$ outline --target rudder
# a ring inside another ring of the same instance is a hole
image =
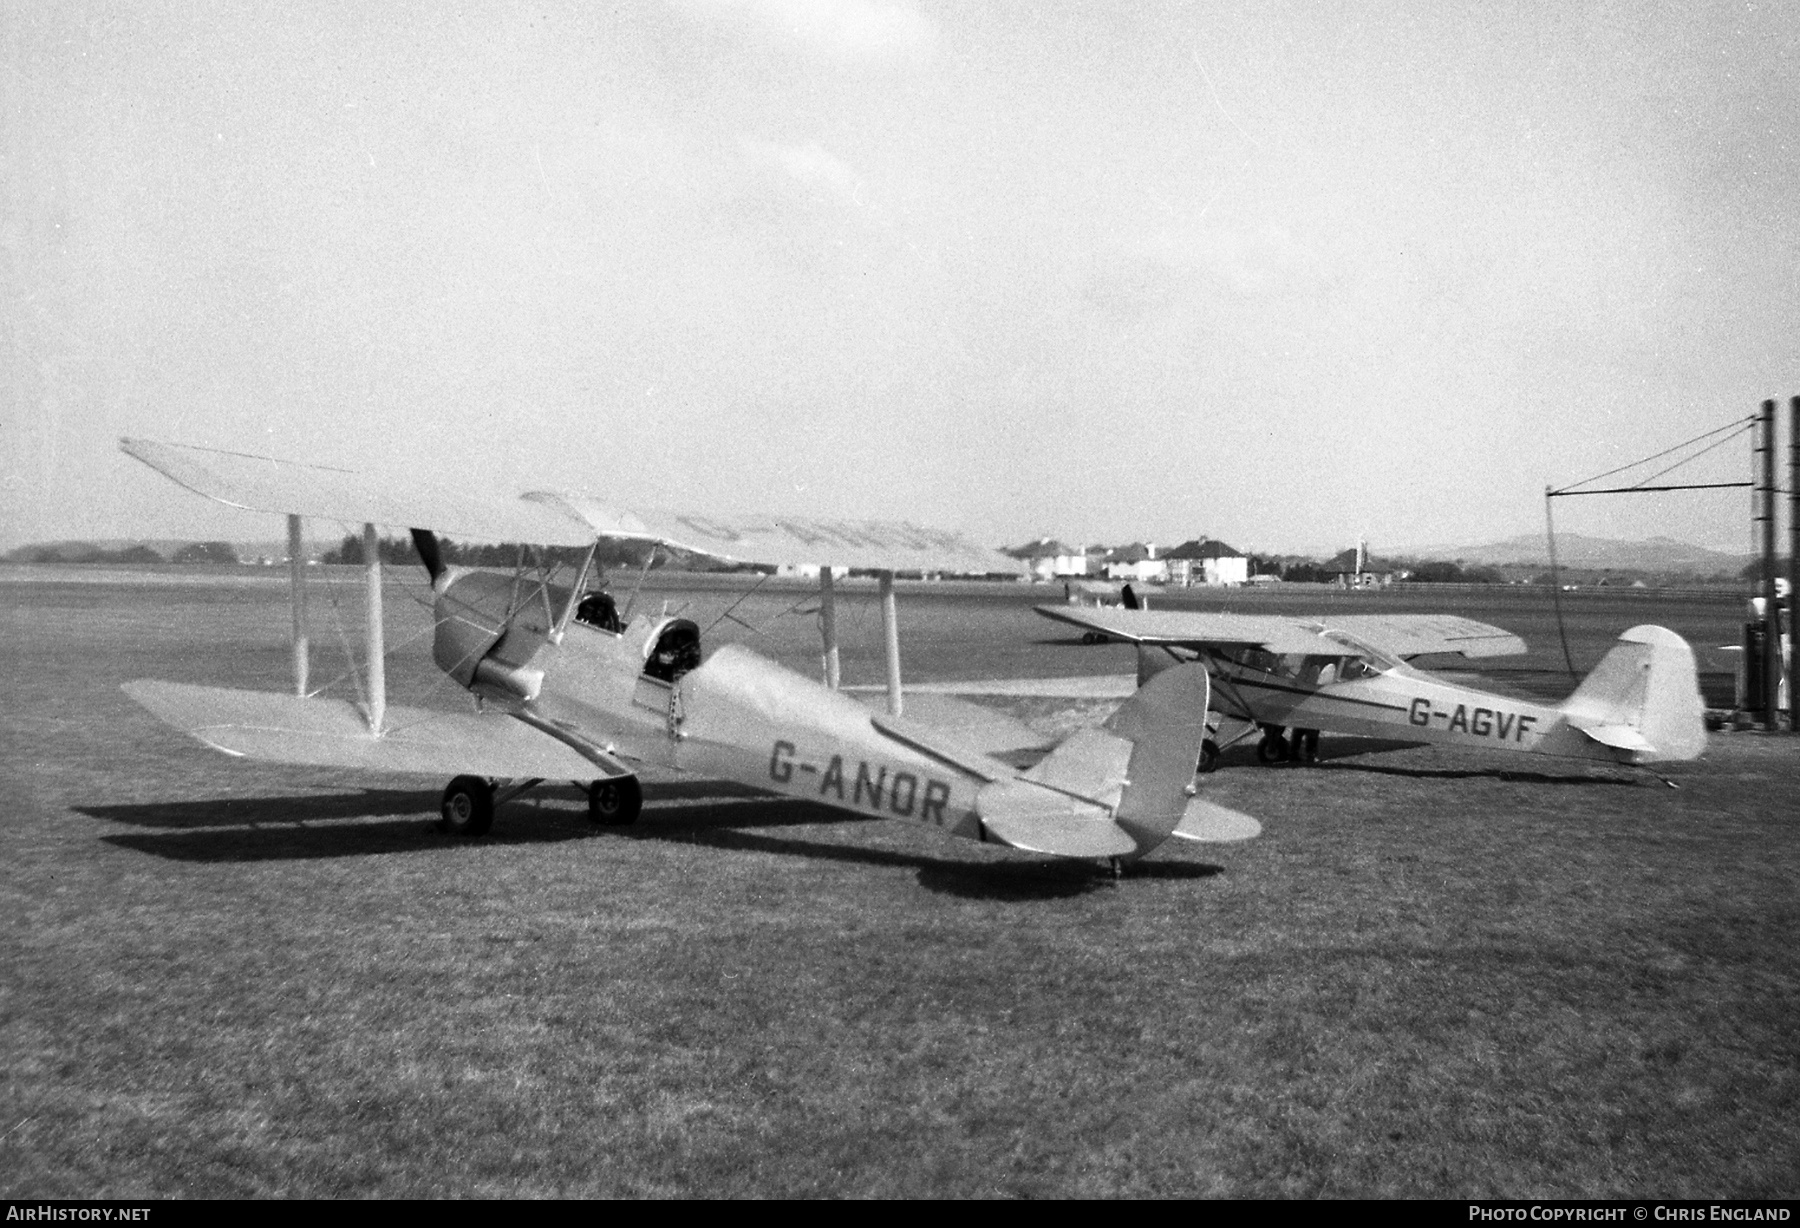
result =
[[[1601,742],[1623,748],[1631,746],[1631,730],[1649,744],[1637,752],[1642,760],[1686,760],[1698,757],[1705,748],[1704,704],[1699,692],[1695,656],[1684,638],[1661,626],[1641,625],[1626,631],[1560,708],[1571,724]]]

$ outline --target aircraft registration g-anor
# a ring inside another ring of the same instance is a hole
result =
[[[1258,758],[1265,763],[1316,758],[1320,731],[1635,764],[1697,758],[1705,748],[1704,712],[1692,649],[1677,633],[1648,624],[1627,630],[1566,701],[1553,707],[1464,687],[1412,667],[1405,658],[1438,653],[1480,658],[1523,653],[1526,645],[1510,632],[1465,618],[1435,615],[1349,615],[1313,620],[1280,616],[1042,605],[1037,613],[1097,635],[1138,645],[1139,684],[1148,684],[1164,670],[1198,662],[1210,672],[1218,738],[1209,734],[1203,744],[1199,770],[1210,771],[1224,746],[1260,731]]]
[[[1023,771],[995,756],[1039,739],[1002,713],[933,698],[919,712],[903,712],[891,568],[976,572],[1011,569],[1014,561],[946,534],[903,524],[759,518],[718,519],[620,510],[584,497],[535,493],[514,501],[424,489],[398,492],[345,471],[127,438],[122,450],[191,489],[232,506],[287,514],[294,595],[295,695],[144,681],[127,684],[126,693],[167,723],[228,754],[287,763],[451,776],[441,802],[446,830],[474,837],[488,831],[497,805],[549,779],[585,785],[590,817],[597,824],[630,824],[642,808],[642,777],[722,779],[864,816],[909,818],[955,835],[1042,853],[1123,863],[1149,853],[1171,836],[1222,842],[1257,835],[1256,821],[1193,796],[1193,765],[1205,732],[1209,679],[1199,665],[1172,669],[1152,680],[1099,728],[1077,732]],[[681,617],[640,615],[621,625],[609,601],[586,591],[597,540],[634,538],[737,561],[820,563],[827,683],[836,684],[831,564],[880,568],[890,693],[883,713],[732,643],[703,653],[700,627]],[[360,704],[308,694],[301,516],[363,522],[369,628]],[[409,528],[432,583],[435,665],[478,700],[479,712],[440,712],[386,705],[377,525]],[[437,535],[588,549],[572,585],[555,584],[553,568],[509,574],[446,565]]]

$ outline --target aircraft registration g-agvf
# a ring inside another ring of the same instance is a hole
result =
[[[1258,757],[1265,763],[1316,758],[1320,731],[1632,764],[1697,758],[1705,748],[1704,712],[1692,649],[1678,634],[1659,626],[1637,626],[1626,631],[1565,702],[1549,706],[1460,686],[1409,665],[1406,658],[1442,653],[1481,658],[1524,653],[1524,642],[1502,629],[1452,615],[1341,615],[1314,620],[1278,616],[1042,605],[1037,613],[1102,637],[1138,645],[1138,684],[1148,684],[1164,670],[1202,664],[1209,672],[1218,735],[1205,738],[1199,767],[1212,769],[1221,747],[1260,731]]]
[[[238,508],[287,514],[294,604],[295,694],[281,694],[152,681],[127,683],[127,694],[163,721],[228,754],[277,762],[451,777],[440,806],[446,830],[473,837],[488,831],[496,806],[549,779],[583,783],[595,824],[630,824],[641,810],[643,777],[723,779],[863,816],[913,819],[954,835],[1041,853],[1122,863],[1143,857],[1172,836],[1219,843],[1258,835],[1256,820],[1195,797],[1193,764],[1206,735],[1209,677],[1199,664],[1161,672],[1098,728],[1079,730],[1022,771],[997,755],[1044,748],[1032,730],[998,712],[936,697],[908,712],[902,700],[892,572],[896,569],[981,573],[1014,570],[1016,561],[944,533],[908,524],[743,517],[723,519],[623,510],[580,496],[533,493],[511,500],[425,488],[397,492],[347,471],[126,438],[122,450],[194,491]],[[815,682],[735,644],[703,651],[700,628],[689,619],[640,615],[624,625],[588,587],[597,541],[631,538],[741,562],[820,564],[826,683]],[[301,517],[364,523],[369,640],[361,704],[308,694]],[[443,712],[387,706],[377,525],[409,529],[432,582],[435,665],[478,700],[476,712]],[[837,690],[832,565],[880,569],[888,672],[887,711],[876,711]],[[447,565],[437,535],[588,549],[572,584],[558,584],[547,566],[533,578]]]

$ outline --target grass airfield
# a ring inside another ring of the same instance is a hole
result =
[[[1794,1197],[1800,1184],[1799,739],[1717,734],[1705,759],[1668,770],[1678,790],[1624,768],[1326,738],[1319,767],[1263,769],[1240,747],[1202,785],[1206,796],[1260,817],[1263,837],[1228,847],[1170,843],[1117,885],[1090,869],[706,785],[655,788],[636,828],[594,835],[573,790],[503,807],[491,838],[470,843],[433,832],[440,781],[263,767],[219,756],[159,725],[117,690],[136,677],[285,688],[286,586],[257,573],[4,571],[5,655],[4,959],[0,959],[0,1191],[5,1197],[198,1195],[1459,1196]],[[923,586],[900,604],[907,675],[920,679],[1126,672],[1129,649],[1081,648],[1011,595]],[[1696,642],[1710,698],[1741,615],[1736,602],[1571,594],[1572,652],[1584,670],[1625,625],[1663,621]],[[765,586],[710,632],[813,672],[818,638],[804,589]],[[1534,654],[1490,675],[1513,690],[1567,693],[1553,629],[1511,592],[1413,596],[1522,632]],[[394,702],[456,705],[432,670],[415,578],[388,593]],[[361,593],[348,573],[314,585],[315,680],[341,672],[336,620],[354,643]],[[847,682],[879,681],[879,623],[869,594],[852,588],[840,612]],[[648,597],[708,624],[743,594],[662,577]],[[1106,706],[1031,699],[1010,710],[1055,730],[1099,718]],[[1368,600],[1313,592],[1275,597],[1294,612]]]

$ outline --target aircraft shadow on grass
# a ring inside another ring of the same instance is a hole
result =
[[[1424,742],[1369,738],[1348,738],[1322,741],[1316,762],[1307,765],[1281,764],[1279,770],[1353,772],[1423,779],[1491,779],[1552,785],[1636,787],[1644,782],[1636,778],[1596,774],[1577,766],[1566,774],[1499,766],[1463,768],[1412,766],[1367,761],[1367,757],[1430,746]],[[1229,749],[1220,757],[1220,767],[1251,767],[1257,764],[1254,743],[1244,743]]]
[[[1338,762],[1324,762],[1321,754],[1321,762],[1315,766],[1324,771],[1354,772],[1424,779],[1493,779],[1502,781],[1565,786],[1588,786],[1641,787],[1648,779],[1590,774],[1555,774],[1506,768],[1449,768],[1405,767],[1389,764]]]
[[[638,823],[628,828],[594,828],[578,804],[544,807],[522,802],[501,806],[495,826],[479,844],[439,833],[436,822],[437,798],[432,792],[369,789],[355,793],[77,807],[77,813],[146,829],[100,837],[114,846],[185,862],[246,862],[326,859],[505,845],[551,844],[594,838],[692,843],[728,851],[748,851],[872,866],[913,868],[925,889],[960,897],[1011,900],[1051,899],[1081,894],[1109,882],[1093,863],[1064,860],[995,860],[978,853],[970,860],[766,834],[771,830],[861,822],[829,809],[729,785],[676,783],[645,786],[646,810]],[[1222,873],[1220,866],[1180,861],[1148,861],[1131,866],[1130,878],[1197,879]],[[345,822],[390,817],[386,822]]]
[[[1071,859],[991,860],[975,853],[970,860],[857,845],[846,845],[766,835],[741,822],[718,823],[696,812],[692,817],[670,814],[619,833],[633,839],[691,842],[727,850],[760,852],[871,866],[913,868],[922,887],[935,892],[967,898],[999,900],[1053,899],[1073,896],[1108,885],[1112,881],[1095,863]],[[1221,874],[1221,866],[1189,862],[1152,860],[1133,863],[1126,872],[1131,879],[1197,879]],[[831,809],[771,801],[785,810],[810,809],[817,813],[811,821],[822,825],[882,821],[849,819]],[[792,822],[755,825],[766,827],[802,825]]]
[[[96,818],[151,828],[173,828],[187,831],[209,827],[239,827],[262,824],[290,824],[306,821],[402,815],[429,816],[437,811],[437,794],[424,790],[363,788],[353,793],[312,794],[283,797],[246,797],[75,807],[77,812]],[[766,793],[726,782],[675,782],[645,784],[645,802],[690,800],[768,798]]]

